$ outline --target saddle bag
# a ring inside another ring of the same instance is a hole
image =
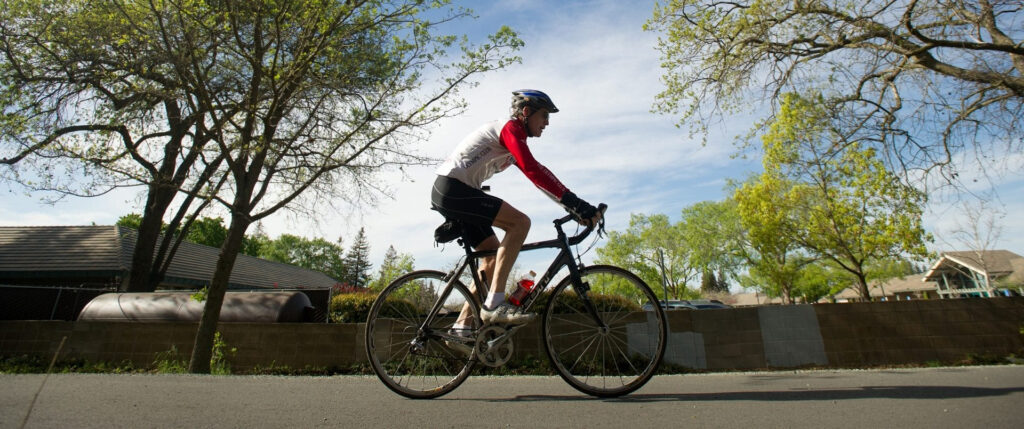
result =
[[[461,226],[458,222],[447,220],[445,222],[435,229],[434,235],[434,239],[436,243],[442,244],[450,242],[458,238],[462,235],[462,230]]]

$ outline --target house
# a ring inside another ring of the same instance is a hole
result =
[[[873,300],[897,300],[930,299],[940,298],[937,292],[937,286],[935,282],[922,279],[921,274],[913,274],[905,276],[889,279],[885,281],[869,284],[869,294]],[[853,302],[864,301],[856,285],[845,288],[831,298],[836,302]]]
[[[52,318],[72,319],[88,301],[100,293],[125,290],[129,277],[132,256],[136,240],[136,231],[130,228],[115,226],[34,226],[30,227],[0,227],[0,319],[8,319],[24,313],[35,314],[45,313]],[[304,268],[239,254],[227,287],[235,291],[284,289],[303,291],[317,309],[326,309],[331,289],[338,282],[325,274]],[[220,249],[194,243],[182,242],[158,290],[198,290],[210,283]],[[64,316],[56,318],[59,309]],[[61,302],[73,299],[73,303]],[[46,310],[33,309],[38,306]]]
[[[943,253],[940,258],[925,275],[924,280],[937,283],[937,292],[941,298],[972,297],[1017,296],[1024,295],[1024,257],[1007,250],[991,250],[987,251],[960,251]]]
[[[770,297],[760,292],[757,291],[751,292],[736,293],[722,299],[722,302],[737,307],[768,305],[780,305],[784,303],[782,297]]]
[[[873,300],[942,299],[970,297],[1017,296],[1024,295],[1024,257],[1006,250],[994,250],[990,251],[964,251],[944,252],[927,273],[910,275],[869,285],[869,292]],[[851,302],[863,300],[855,286],[851,286],[833,296],[836,302]]]

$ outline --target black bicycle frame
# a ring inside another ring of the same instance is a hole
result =
[[[520,252],[549,248],[558,248],[560,251],[542,277],[538,280],[537,285],[526,298],[523,308],[524,312],[528,311],[542,292],[564,266],[568,268],[573,287],[596,322],[602,328],[606,327],[588,296],[589,285],[582,281],[579,272],[579,267],[574,262],[571,246],[579,244],[593,231],[594,226],[588,226],[582,233],[570,238],[563,232],[562,225],[573,219],[571,214],[553,221],[557,232],[556,239],[525,244],[521,248]],[[483,292],[489,290],[487,280],[481,275],[478,260],[490,256],[496,256],[498,250],[474,251],[465,240],[460,239],[460,243],[465,250],[466,254],[455,270],[451,271],[445,287],[420,328],[420,332],[424,333],[427,327],[431,325],[446,300],[466,267],[470,267],[474,285],[473,293],[481,301]]]

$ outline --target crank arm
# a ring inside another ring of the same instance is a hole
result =
[[[508,339],[524,325],[516,325],[508,328],[505,333],[491,340],[487,341],[487,345],[489,349],[492,349],[500,346],[505,343]]]

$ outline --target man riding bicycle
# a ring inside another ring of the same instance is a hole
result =
[[[457,221],[463,225],[462,235],[476,251],[496,250],[496,256],[488,256],[481,262],[486,281],[490,281],[489,294],[482,304],[481,315],[482,322],[514,325],[529,323],[536,315],[523,313],[505,301],[505,287],[508,277],[529,232],[530,218],[501,199],[483,192],[483,182],[513,163],[541,190],[571,213],[581,223],[588,226],[600,221],[601,214],[594,206],[579,198],[557,179],[553,173],[535,160],[527,144],[527,137],[540,137],[549,122],[549,114],[559,112],[547,94],[537,90],[524,89],[513,92],[510,120],[493,122],[482,126],[464,138],[438,169],[431,196],[432,206],[450,221]],[[452,329],[456,331],[471,330],[472,326],[464,326],[464,314]],[[506,233],[499,242],[493,230],[495,225]]]

